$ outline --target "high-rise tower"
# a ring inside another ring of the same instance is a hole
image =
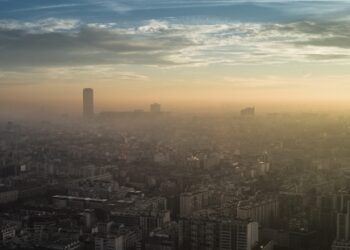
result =
[[[87,88],[83,89],[83,117],[86,118],[92,118],[94,114],[94,108],[93,93],[93,89],[91,88]]]
[[[154,103],[150,105],[150,112],[153,113],[160,113],[161,111],[161,105],[157,103]]]

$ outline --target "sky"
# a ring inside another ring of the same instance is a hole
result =
[[[316,108],[350,109],[350,1],[333,1],[254,0],[248,1],[228,0],[43,0],[0,0],[0,111],[7,112],[44,110],[44,109],[67,113],[81,111],[82,88],[91,86],[95,91],[96,111],[119,111],[133,109],[146,109],[151,102],[160,102],[169,111],[204,110],[227,110],[247,105],[273,111],[292,109]]]

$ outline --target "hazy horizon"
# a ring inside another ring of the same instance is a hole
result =
[[[44,109],[50,112],[67,113],[81,113],[83,87],[92,87],[95,91],[96,111],[118,111],[140,109],[148,110],[149,103],[160,102],[166,110],[174,112],[191,111],[213,111],[238,110],[247,106],[255,106],[262,112],[314,111],[345,112],[350,111],[350,75],[348,68],[350,61],[350,37],[347,32],[350,25],[350,1],[236,1],[232,0],[218,1],[166,1],[158,0],[146,1],[71,1],[35,0],[29,2],[0,0],[0,112],[37,112]]]

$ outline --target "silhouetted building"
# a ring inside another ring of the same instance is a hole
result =
[[[161,111],[161,105],[157,103],[153,103],[155,104],[151,104],[150,107],[150,112],[155,113],[160,113]]]
[[[94,108],[93,93],[93,89],[89,88],[85,88],[83,91],[83,114],[84,118],[92,118],[94,114]]]
[[[255,114],[255,107],[249,107],[242,109],[240,112],[241,116],[254,116]]]

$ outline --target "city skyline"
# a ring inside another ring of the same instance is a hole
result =
[[[90,120],[98,115],[104,114],[117,113],[144,113],[145,111],[144,109],[124,110],[104,110],[100,112],[96,113],[95,110],[95,104],[94,100],[95,96],[94,93],[94,89],[90,88],[85,88],[83,89],[82,102],[82,115],[85,120]],[[157,103],[151,103],[149,107],[148,113],[154,114],[158,114],[163,113],[161,104]]]
[[[0,0],[0,250],[350,250],[350,0],[26,0]]]
[[[14,0],[0,2],[0,108],[0,112],[37,112],[42,107],[62,113],[70,112],[77,113],[80,109],[80,89],[88,85],[98,91],[100,110],[137,108],[155,100],[167,105],[171,111],[220,111],[224,106],[228,110],[237,110],[245,106],[259,106],[261,110],[284,111],[349,111],[350,75],[348,71],[350,53],[347,30],[350,24],[349,13],[350,5],[349,1],[289,1],[285,0],[267,1],[260,0],[246,1],[225,0],[212,2],[195,0],[189,2],[153,0],[146,3],[142,1],[62,1],[58,4],[54,1],[35,0],[29,3]]]

